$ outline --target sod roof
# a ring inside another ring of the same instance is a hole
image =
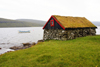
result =
[[[53,15],[53,17],[55,17],[58,22],[65,28],[80,28],[93,27],[97,27],[93,24],[88,20],[84,17],[75,17],[67,16],[63,16]]]

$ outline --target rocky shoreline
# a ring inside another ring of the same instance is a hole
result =
[[[35,42],[31,43],[23,43],[22,42],[23,46],[16,46],[10,47],[10,49],[17,50],[25,49],[31,47],[35,45],[39,42],[45,42],[42,40],[38,40],[38,42],[36,44]]]
[[[15,50],[25,49],[30,47],[34,45],[36,45],[36,43],[34,41],[32,44],[28,43],[23,43],[22,42],[23,46],[15,46],[9,48]]]

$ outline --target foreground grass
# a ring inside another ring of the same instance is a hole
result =
[[[38,43],[37,45],[27,49],[21,50],[16,51],[7,53],[0,56],[0,67],[100,67],[100,36],[86,36],[88,37],[77,38],[77,39],[65,41],[53,40],[46,41],[42,43]]]

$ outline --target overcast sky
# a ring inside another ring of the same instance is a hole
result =
[[[34,19],[47,21],[51,15],[58,15],[67,16],[71,16],[86,17],[88,20],[93,21],[100,21],[100,0],[0,0],[0,18],[15,19]]]

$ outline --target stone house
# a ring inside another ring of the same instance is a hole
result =
[[[64,16],[52,15],[44,26],[44,28],[43,26],[44,32],[43,39],[45,40],[49,39],[64,40],[74,39],[78,37],[82,37],[90,35],[95,35],[96,33],[95,29],[97,28],[97,27],[84,17],[76,17]]]

